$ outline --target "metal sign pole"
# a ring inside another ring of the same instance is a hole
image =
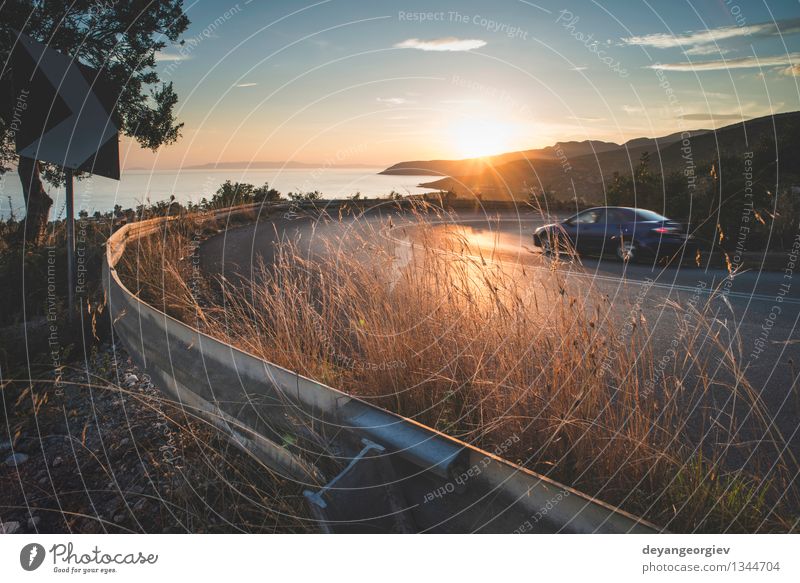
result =
[[[67,248],[67,272],[68,302],[67,311],[69,320],[72,321],[74,309],[74,295],[75,291],[74,272],[75,263],[74,260],[75,247],[74,232],[74,200],[73,173],[72,169],[65,169],[66,187],[66,226]]]

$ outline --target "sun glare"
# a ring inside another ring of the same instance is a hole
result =
[[[514,128],[511,124],[494,120],[460,119],[452,124],[450,130],[450,138],[452,142],[454,151],[461,157],[465,158],[482,157],[509,151],[513,149],[512,142]]]

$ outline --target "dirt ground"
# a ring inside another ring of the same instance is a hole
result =
[[[233,445],[208,424],[191,417],[167,400],[133,363],[122,347],[106,343],[93,348],[87,360],[62,367],[60,374],[30,372],[33,381],[4,379],[1,392],[3,421],[0,427],[0,532],[12,533],[217,532],[306,532],[314,527],[305,517],[302,493]]]

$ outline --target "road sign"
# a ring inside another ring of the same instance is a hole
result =
[[[19,32],[12,56],[14,94],[17,99],[24,95],[26,108],[18,112],[20,117],[19,128],[15,135],[17,153],[24,157],[53,163],[66,169],[84,171],[118,180],[120,176],[119,161],[118,128],[111,115],[117,94],[99,72]]]
[[[116,93],[97,71],[21,33],[18,33],[12,56],[14,95],[18,103],[25,103],[25,108],[15,108],[15,115],[19,117],[15,137],[17,153],[26,158],[53,163],[63,168],[66,175],[66,214],[68,314],[71,321],[73,315],[75,287],[74,277],[75,261],[75,245],[73,173],[77,170],[120,180],[118,129],[111,116],[116,100]]]

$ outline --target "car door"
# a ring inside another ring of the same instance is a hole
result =
[[[620,245],[622,238],[628,238],[629,229],[627,223],[628,218],[624,209],[607,208],[601,221],[602,225],[602,240],[600,243],[602,253],[615,253]]]
[[[586,223],[582,231],[582,245],[583,252],[591,254],[601,254],[604,249],[608,230],[606,221],[607,213],[607,209],[600,208],[598,209],[591,209],[595,212],[594,217],[594,221],[590,223]]]
[[[593,234],[593,228],[596,228],[601,209],[587,209],[579,213],[562,224],[564,232],[568,237],[575,248],[578,252],[583,253],[590,252],[591,248],[591,241]]]

